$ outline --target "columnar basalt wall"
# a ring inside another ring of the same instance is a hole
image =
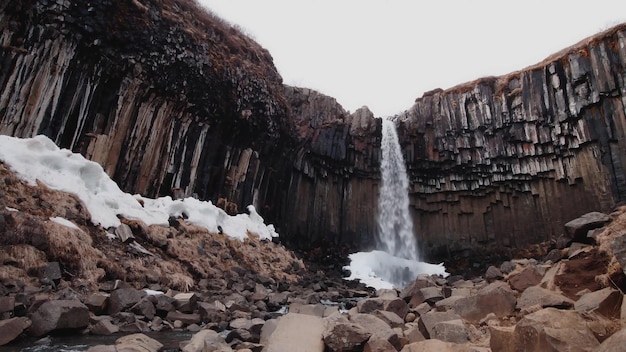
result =
[[[624,168],[626,164],[626,89],[623,84],[626,77],[626,25],[607,31],[554,55],[538,65],[501,77],[485,78],[443,91],[435,90],[416,100],[414,107],[396,117],[412,183],[411,196],[412,208],[423,249],[429,254],[447,254],[468,249],[517,247],[550,239],[561,234],[565,222],[592,210],[610,211],[615,204],[626,199]]]
[[[307,246],[342,242],[354,247],[371,239],[374,230],[377,166],[378,123],[366,108],[350,115],[333,99],[310,90],[284,86],[268,52],[227,23],[199,9],[192,0],[105,0],[92,3],[72,0],[8,0],[0,5],[0,133],[22,137],[46,134],[60,146],[83,154],[101,165],[125,191],[152,196],[192,196],[216,202],[230,211],[245,211],[245,206],[253,203],[268,222],[275,223],[285,241]]]

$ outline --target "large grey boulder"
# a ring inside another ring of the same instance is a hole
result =
[[[601,344],[594,352],[623,352],[626,348],[626,328],[622,328],[621,330],[615,333],[604,341]]]
[[[436,324],[443,322],[455,320],[460,320],[461,316],[452,311],[440,312],[435,311],[431,311],[427,313],[422,315],[419,320],[418,323],[419,328],[424,337],[429,338],[434,338],[435,335],[434,328]]]
[[[332,324],[324,333],[323,340],[328,350],[334,352],[347,351],[351,351],[363,348],[363,345],[368,341],[372,334],[359,325],[354,323],[337,322],[339,323]]]
[[[140,291],[133,288],[122,288],[113,291],[110,295],[108,302],[108,311],[109,315],[113,315],[120,312],[130,308],[139,302],[145,294],[143,291]]]
[[[472,352],[469,346],[461,344],[452,343],[434,339],[430,339],[405,345],[400,352],[431,352],[435,351],[440,352]]]
[[[579,240],[583,240],[586,238],[588,231],[604,226],[610,219],[608,215],[598,212],[592,212],[585,214],[576,219],[572,220],[565,224],[565,228],[566,232],[570,239]]]
[[[54,301],[48,301],[43,303],[30,315],[31,325],[27,332],[31,335],[36,336],[42,336],[54,330],[79,329],[86,328],[89,324],[89,311],[87,307],[79,301],[73,300],[56,300]]]
[[[468,329],[467,328],[461,319],[457,319],[448,321],[440,322],[433,326],[431,338],[441,340],[446,342],[450,342],[462,344],[469,341]]]
[[[323,334],[325,329],[324,324],[324,320],[320,317],[295,313],[288,313],[278,319],[274,330],[268,337],[264,336],[265,346],[264,352],[289,352],[293,351],[310,352],[324,352]]]
[[[492,313],[499,317],[509,316],[514,311],[516,303],[516,298],[514,293],[508,285],[502,282],[497,281],[482,288],[475,294],[456,301],[452,306],[452,310],[461,317],[469,321],[478,322],[488,314]]]
[[[233,350],[220,335],[216,332],[212,330],[208,329],[204,329],[194,334],[189,342],[182,346],[181,351],[184,352],[196,352],[215,351],[228,352]]]
[[[608,287],[601,290],[588,293],[580,297],[579,299],[574,305],[575,310],[582,312],[593,312],[598,313],[610,319],[620,318],[623,294],[612,288]]]
[[[589,328],[585,320],[578,312],[570,310],[561,310],[553,308],[546,308],[524,316],[518,323],[515,328],[514,333],[515,345],[518,351],[533,352],[585,351],[591,351],[599,346],[599,342]]]
[[[140,333],[123,336],[117,339],[115,345],[117,351],[132,352],[156,352],[160,351],[163,346],[160,342],[152,338]]]
[[[526,289],[521,295],[517,301],[517,309],[527,309],[533,306],[538,305],[542,307],[570,308],[574,306],[574,301],[557,292],[543,288],[539,286],[533,286]]]
[[[0,320],[0,346],[4,345],[12,341],[19,336],[31,325],[31,321],[25,317],[17,317],[4,320]]]

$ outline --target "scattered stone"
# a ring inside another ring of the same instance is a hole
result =
[[[324,332],[323,337],[324,343],[330,351],[352,351],[361,348],[372,335],[373,334],[357,324],[351,323],[334,323],[328,330]]]
[[[113,324],[110,319],[101,319],[95,324],[90,327],[90,333],[97,335],[111,335],[116,333],[120,330],[118,326]]]
[[[198,324],[201,323],[201,317],[199,313],[184,313],[176,311],[172,311],[167,314],[166,319],[171,322],[179,321],[186,325],[194,324]]]
[[[59,282],[62,278],[62,271],[59,262],[48,262],[44,268],[43,277],[43,278],[47,279],[56,284],[60,283]]]
[[[435,351],[440,352],[472,352],[469,346],[433,339],[428,339],[430,340],[426,340],[405,345],[400,352],[431,352]]]
[[[359,313],[351,316],[350,321],[359,325],[363,327],[367,331],[371,333],[373,338],[380,338],[385,340],[391,343],[397,349],[401,348],[400,344],[400,340],[398,335],[389,325],[379,318],[373,315],[367,314],[363,314]]]
[[[31,324],[31,322],[28,318],[24,317],[9,318],[11,319],[0,320],[0,346],[5,345],[12,341],[22,334]]]
[[[106,293],[101,292],[97,292],[92,294],[87,297],[84,303],[92,313],[98,315],[102,314],[106,311],[107,307],[108,299],[110,295]]]
[[[593,351],[595,352],[620,352],[624,351],[626,344],[626,328],[622,328],[622,329],[615,333],[600,344],[598,348]]]
[[[378,338],[370,338],[365,345],[363,351],[366,352],[383,352],[396,351],[395,347],[388,342],[388,341]]]
[[[327,307],[321,304],[307,304],[293,303],[289,305],[289,312],[303,314],[312,315],[320,317],[324,317]]]
[[[512,352],[516,351],[515,344],[514,326],[507,327],[493,326],[489,325],[490,339],[490,347],[492,351],[497,352],[499,351],[504,352]]]
[[[127,224],[121,223],[115,230],[115,235],[119,238],[121,242],[126,243],[133,241],[135,239],[131,229]]]
[[[404,331],[404,335],[408,342],[408,343],[412,343],[421,341],[425,340],[425,336],[421,333],[417,324],[414,324],[410,326]]]
[[[560,260],[564,258],[564,254],[562,250],[560,249],[554,248],[556,249],[553,249],[545,256],[543,260],[546,262],[551,261],[549,262],[556,263],[560,261]]]
[[[512,272],[516,269],[517,265],[514,262],[510,261],[506,261],[501,264],[500,269],[501,272],[504,273],[508,274]]]
[[[524,346],[524,351],[532,352],[561,351],[590,351],[597,347],[599,344],[593,333],[588,327],[586,321],[576,311],[568,310],[561,310],[553,308],[546,308],[524,316],[517,324],[514,331],[515,343],[516,346]]]
[[[526,289],[521,295],[517,301],[517,309],[526,309],[532,306],[537,305],[543,308],[548,307],[552,307],[564,309],[570,308],[574,306],[574,301],[556,292],[537,286],[533,286]]]
[[[461,344],[466,342],[469,340],[467,328],[461,319],[455,319],[457,320],[452,320],[440,322],[434,325],[432,329],[432,333],[431,338],[449,342],[457,343]]]
[[[192,313],[197,307],[196,305],[198,301],[198,296],[194,293],[178,293],[173,297],[174,301],[173,303],[175,308],[179,311],[185,313]]]
[[[120,288],[122,289],[117,289],[111,292],[108,303],[108,314],[111,315],[124,311],[129,308],[136,304],[141,300],[143,292],[132,288]]]
[[[156,314],[156,309],[153,303],[147,298],[144,298],[130,308],[130,312],[131,311],[136,314],[144,316],[148,319],[150,319],[150,320],[154,318]]]
[[[572,220],[565,224],[565,228],[566,232],[570,239],[582,241],[586,238],[588,231],[593,229],[602,227],[610,220],[609,216],[603,213],[597,212],[590,212],[576,219]]]
[[[13,311],[15,307],[15,299],[14,297],[6,296],[0,296],[0,314],[11,312],[13,312]]]
[[[577,312],[594,312],[611,319],[620,319],[623,296],[623,294],[613,288],[607,287],[607,288],[582,295],[579,300],[575,302],[574,307]]]
[[[126,351],[149,352],[156,352],[160,350],[163,346],[160,342],[143,334],[131,334],[119,338],[116,341],[115,348],[116,346],[117,351]]]
[[[537,285],[541,282],[542,276],[534,265],[529,265],[523,269],[519,272],[510,274],[509,279],[508,278],[510,287],[518,292],[522,292],[529,287]]]
[[[482,288],[474,295],[462,298],[453,303],[452,310],[459,315],[469,321],[477,322],[490,313],[494,313],[498,317],[502,317],[510,315],[515,310],[516,298],[514,293],[504,282],[494,282]]]
[[[384,310],[387,311],[392,312],[399,316],[401,318],[405,318],[409,310],[409,306],[403,299],[397,298],[392,298],[394,299],[389,299],[384,301]]]
[[[396,313],[385,311],[378,310],[373,313],[373,315],[384,321],[388,325],[393,328],[398,327],[400,327],[404,325],[404,319],[400,318]]]
[[[193,352],[212,351],[216,351],[225,352],[232,351],[232,349],[220,335],[216,332],[212,330],[208,329],[204,329],[194,334],[190,341],[182,346],[181,351],[184,352]]]
[[[32,323],[27,332],[34,336],[42,336],[52,331],[58,330],[75,329],[81,329],[89,326],[89,311],[87,307],[79,301],[71,300],[56,300],[54,301],[47,301],[40,305],[30,317]]]
[[[501,270],[492,265],[493,266],[489,266],[485,273],[485,279],[489,282],[493,282],[491,281],[502,279],[504,276]]]
[[[264,326],[263,330],[262,343],[265,343],[265,352],[282,352],[290,351],[313,352],[324,352],[324,346],[323,338],[324,329],[324,322],[322,318],[313,316],[294,313],[288,313],[278,319],[274,331],[270,334],[266,333]]]
[[[434,326],[439,323],[442,322],[461,319],[461,317],[457,314],[452,311],[442,312],[431,311],[421,316],[418,322],[419,329],[423,336],[427,338],[433,338],[434,334]]]
[[[384,310],[384,303],[385,303],[384,299],[380,298],[365,298],[367,299],[360,300],[357,304],[358,312],[361,313],[371,313],[377,310]]]

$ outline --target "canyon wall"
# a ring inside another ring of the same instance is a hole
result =
[[[626,163],[626,26],[622,25],[590,38],[560,52],[533,66],[502,77],[487,77],[446,90],[435,90],[418,99],[410,109],[396,118],[411,180],[411,206],[423,249],[430,254],[447,254],[472,249],[520,247],[559,236],[563,231],[563,224],[587,212],[595,210],[608,212],[626,197],[624,170]]]
[[[284,86],[268,52],[231,25],[200,9],[192,0],[103,0],[95,3],[72,0],[8,0],[0,3],[0,133],[24,138],[44,133],[60,145],[98,162],[125,191],[152,196],[193,196],[214,202],[233,212],[253,203],[268,223],[275,223],[282,239],[293,246],[356,249],[372,248],[374,242],[379,182],[381,123],[366,107],[348,113],[334,99],[309,89]],[[626,28],[622,25],[560,52],[540,64],[503,77],[486,78],[446,90],[434,90],[417,99],[414,106],[395,118],[411,181],[411,208],[424,256],[430,258],[514,248],[559,236],[564,223],[591,210],[608,211],[626,196],[623,166],[626,160],[624,82],[626,63]]]
[[[380,126],[366,109],[349,115],[334,99],[310,90],[284,86],[269,53],[234,27],[200,8],[191,0],[106,0],[95,2],[72,0],[7,0],[0,7],[0,133],[21,137],[45,134],[62,147],[78,152],[99,163],[124,191],[151,196],[193,196],[214,202],[231,212],[244,211],[247,205],[254,204],[267,222],[277,225],[283,239],[296,245],[314,245],[343,242],[355,247],[371,238],[374,225],[378,170],[376,157]]]

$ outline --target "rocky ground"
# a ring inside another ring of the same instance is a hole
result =
[[[185,224],[183,219],[170,219],[170,227],[148,226],[136,221],[123,220],[124,225],[111,233],[90,223],[85,207],[74,197],[42,186],[28,186],[0,163],[0,345],[10,346],[28,338],[64,333],[120,336],[115,345],[93,346],[90,351],[157,350],[163,348],[157,336],[146,333],[179,330],[195,333],[190,341],[180,344],[183,351],[586,351],[621,351],[626,343],[626,306],[624,299],[626,256],[626,207],[619,207],[611,214],[590,213],[565,225],[563,236],[532,251],[537,258],[516,259],[494,264],[475,277],[453,275],[446,278],[422,276],[401,290],[373,291],[358,283],[342,280],[339,269],[330,274],[287,250],[280,244],[251,237],[241,242]],[[79,228],[72,228],[50,219],[59,217],[71,220]]]

